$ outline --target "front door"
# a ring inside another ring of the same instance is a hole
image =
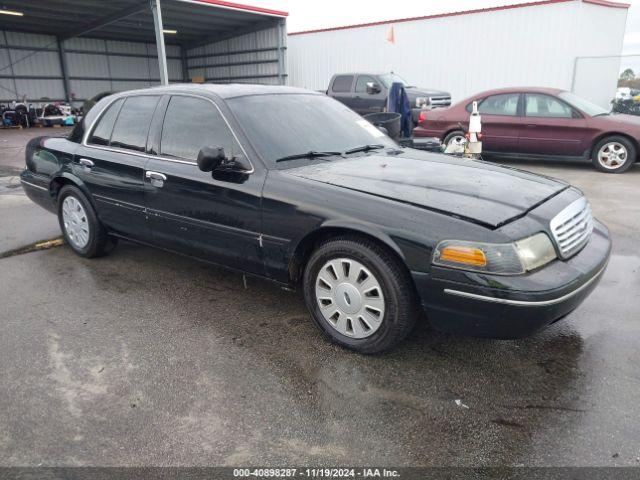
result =
[[[387,94],[373,76],[365,75],[358,75],[355,87],[355,96],[353,105],[353,109],[359,114],[364,115],[371,113],[383,112],[387,102]],[[373,83],[378,85],[380,91],[373,93],[367,93],[367,83]]]
[[[78,149],[74,162],[73,171],[90,191],[99,218],[112,232],[142,240],[149,240],[144,210],[144,170],[147,159],[146,152],[147,138],[152,117],[159,102],[160,96],[144,95],[118,99],[109,106],[99,118],[86,143]]]
[[[146,165],[144,194],[149,225],[156,245],[234,268],[262,275],[264,271],[261,243],[261,193],[265,175],[262,168],[246,174],[200,171],[196,163],[198,153],[204,146],[223,147],[227,157],[246,155],[217,106],[211,100],[201,97],[175,94],[170,99],[158,131],[157,157],[152,157]]]
[[[519,149],[524,153],[534,155],[569,156],[581,156],[588,147],[587,136],[587,121],[569,105],[559,99],[549,95],[536,93],[526,93],[525,98],[525,113],[524,126],[519,141]]]
[[[478,109],[482,119],[482,143],[483,151],[489,152],[512,153],[517,152],[518,144],[518,139],[522,126],[522,118],[519,114],[520,93],[509,93],[504,94],[492,95],[482,100],[479,104]]]

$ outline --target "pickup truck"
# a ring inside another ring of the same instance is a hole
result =
[[[447,107],[451,105],[451,95],[446,92],[412,86],[398,75],[393,73],[378,74],[358,72],[359,73],[341,73],[333,76],[325,94],[343,103],[361,115],[371,113],[382,112],[386,106],[390,87],[395,82],[403,83],[413,110],[413,119],[416,124],[420,110],[425,108]]]

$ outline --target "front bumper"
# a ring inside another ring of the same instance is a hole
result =
[[[459,273],[445,268],[433,267],[429,274],[412,272],[413,279],[430,322],[438,329],[473,336],[497,338],[517,338],[526,336],[562,318],[578,307],[597,285],[606,267],[611,252],[611,243],[606,226],[595,220],[592,238],[582,250],[567,261],[556,260],[539,270],[521,276],[502,276],[465,272],[463,282]]]

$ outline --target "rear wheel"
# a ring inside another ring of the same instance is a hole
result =
[[[454,131],[446,135],[444,139],[443,143],[447,148],[450,144],[453,145],[458,145],[463,146],[466,142],[465,132],[459,130],[458,131]]]
[[[629,169],[636,160],[636,149],[632,142],[626,138],[621,136],[610,136],[599,141],[594,147],[592,153],[592,161],[595,167],[602,172],[611,173],[622,173]]]
[[[116,239],[109,237],[106,229],[98,219],[90,203],[81,190],[74,186],[68,185],[62,188],[58,196],[58,216],[61,229],[67,242],[74,252],[81,256],[89,258],[101,256],[112,250],[116,243]]]
[[[321,244],[312,255],[305,269],[303,280],[304,297],[308,308],[319,328],[335,342],[347,348],[368,354],[381,352],[397,345],[408,335],[414,326],[418,314],[413,286],[407,272],[393,256],[375,243],[365,239],[354,237],[339,237]]]

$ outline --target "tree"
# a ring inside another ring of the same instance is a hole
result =
[[[629,81],[634,80],[635,78],[635,72],[630,68],[625,69],[620,75],[620,80]]]

